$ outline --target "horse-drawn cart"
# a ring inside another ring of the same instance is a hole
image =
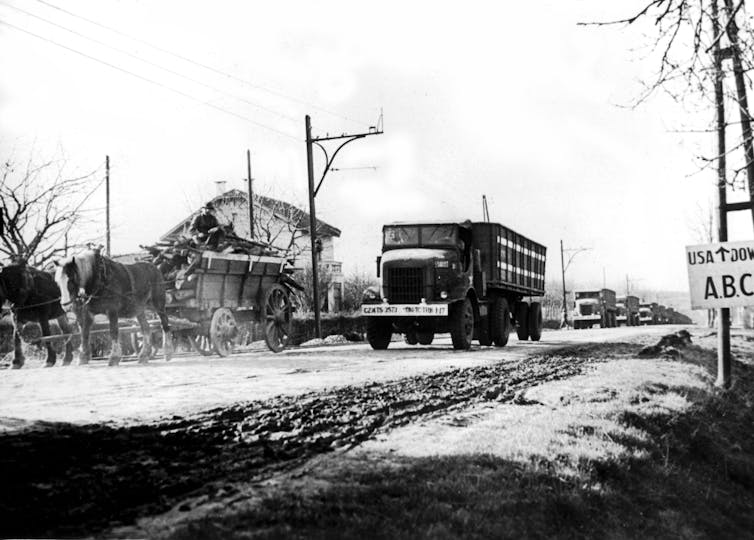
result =
[[[194,255],[190,265],[178,272],[175,277],[174,286],[166,291],[166,308],[168,315],[194,323],[193,327],[184,328],[178,332],[187,337],[193,347],[202,354],[209,355],[213,351],[221,356],[228,356],[239,336],[238,322],[256,322],[262,325],[266,345],[274,352],[282,352],[291,333],[292,314],[291,289],[300,287],[289,277],[291,271],[285,258],[263,255],[227,254],[206,250]]]

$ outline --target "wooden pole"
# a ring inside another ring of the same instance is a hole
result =
[[[254,238],[254,220],[253,197],[253,191],[251,171],[251,163],[250,150],[247,149],[247,170],[248,192],[249,216],[249,237],[252,241]]]
[[[563,321],[566,326],[568,326],[568,314],[567,295],[565,279],[564,251],[562,238],[560,241],[561,266],[562,270],[562,277],[563,299]]]
[[[106,253],[109,258],[111,255],[111,239],[110,216],[110,165],[109,154],[106,157]]]
[[[726,186],[726,129],[723,86],[722,52],[720,48],[719,39],[717,39],[714,48],[715,84],[715,94],[718,140],[718,183],[717,188],[718,224],[718,242],[725,242],[728,238],[726,205],[727,201]],[[730,308],[719,308],[718,313],[718,331],[717,335],[718,353],[718,373],[716,385],[725,388],[730,387],[731,377],[730,336]],[[720,31],[719,14],[717,0],[711,0],[713,35],[718,36]],[[741,111],[742,119],[745,113]]]
[[[305,119],[306,141],[308,173],[309,203],[309,214],[312,264],[313,294],[316,337],[321,338],[322,336],[320,314],[318,272],[318,255],[316,249],[316,227],[314,173],[313,168],[313,153],[311,131],[311,123],[310,116],[306,115]]]

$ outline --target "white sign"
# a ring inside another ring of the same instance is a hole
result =
[[[446,316],[448,313],[448,304],[413,304],[409,305],[403,304],[365,304],[361,306],[361,314],[367,316]]]
[[[692,309],[699,309],[754,305],[754,240],[744,242],[730,242],[686,247],[691,303]]]

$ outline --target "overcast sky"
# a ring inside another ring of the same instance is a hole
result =
[[[694,156],[713,153],[713,135],[691,136],[675,132],[699,121],[660,96],[638,109],[625,108],[642,91],[638,81],[657,67],[641,59],[641,29],[578,27],[577,21],[612,19],[630,14],[637,2],[571,1],[483,2],[230,2],[79,0],[0,0],[0,30],[0,150],[4,156],[51,155],[63,147],[72,168],[94,169],[111,156],[113,252],[130,252],[152,242],[215,193],[215,180],[245,190],[246,150],[251,149],[255,190],[308,207],[303,116],[311,114],[314,135],[366,132],[384,111],[384,134],[351,143],[341,151],[318,196],[317,216],[344,231],[335,249],[347,272],[373,269],[383,223],[397,220],[482,218],[482,194],[487,196],[492,218],[548,246],[548,280],[560,277],[559,240],[571,248],[591,248],[575,257],[567,275],[579,286],[607,285],[623,292],[627,275],[639,288],[687,289],[684,245],[697,243],[698,205],[707,206],[714,193],[714,170],[697,175]],[[751,237],[747,216],[738,237]],[[324,164],[317,152],[317,171]]]

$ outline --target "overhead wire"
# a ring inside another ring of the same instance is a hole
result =
[[[67,46],[56,41],[15,25],[4,20],[0,19],[0,24],[4,24],[16,30],[27,34],[84,57],[152,84],[173,92],[186,98],[197,102],[209,107],[225,113],[282,136],[300,142],[300,138],[294,136],[259,122],[243,115],[201,99],[182,91],[116,65]]]
[[[215,73],[234,80],[250,87],[312,108],[319,111],[344,120],[366,126],[370,125],[369,123],[354,119],[343,115],[302,99],[294,97],[252,82],[227,72],[166,49],[142,39],[137,38],[117,29],[77,14],[44,0],[35,0],[39,3],[64,13],[70,16],[115,33],[133,41],[140,43],[161,52]]]
[[[221,94],[226,95],[269,113],[294,122],[299,122],[299,118],[294,118],[290,116],[242,97],[234,95],[219,88],[146,59],[121,48],[114,46],[76,31],[40,16],[4,2],[0,2],[0,4],[18,11],[56,27],[102,46],[126,55],[137,60],[212,90]]]

